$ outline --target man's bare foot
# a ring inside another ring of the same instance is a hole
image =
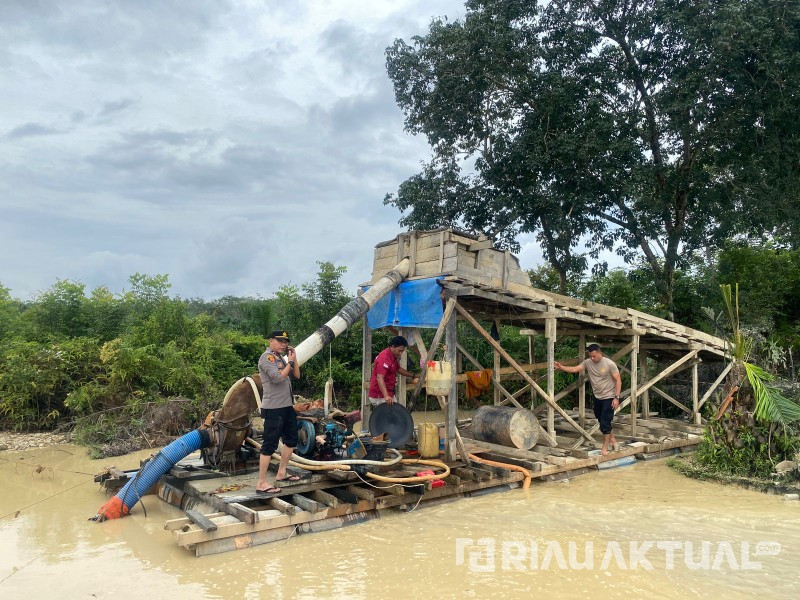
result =
[[[603,446],[601,450],[601,455],[605,456],[608,455],[609,452],[607,447]]]

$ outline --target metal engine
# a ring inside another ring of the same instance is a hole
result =
[[[335,411],[326,417],[309,416],[298,413],[298,435],[299,441],[295,451],[302,456],[316,460],[335,460],[347,458],[347,445],[354,437],[353,426],[361,420],[360,410],[349,413],[343,413],[339,411]]]

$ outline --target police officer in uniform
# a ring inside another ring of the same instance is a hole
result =
[[[300,378],[300,368],[297,362],[294,348],[289,346],[289,337],[286,331],[276,330],[270,334],[269,347],[261,356],[258,363],[258,368],[263,386],[261,409],[261,415],[264,420],[264,432],[260,458],[258,483],[255,490],[259,493],[277,493],[281,489],[268,484],[266,478],[267,472],[272,454],[277,450],[279,437],[283,443],[279,465],[274,481],[298,481],[299,477],[285,473],[288,463],[298,442],[298,427],[294,408],[291,379]]]

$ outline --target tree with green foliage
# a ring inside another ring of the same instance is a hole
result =
[[[793,91],[800,88],[800,4],[787,0],[582,0],[578,1],[468,0],[463,20],[433,20],[427,35],[414,37],[410,44],[398,39],[387,51],[387,66],[398,104],[405,111],[407,131],[426,135],[434,153],[431,162],[384,200],[405,212],[401,223],[418,229],[452,224],[483,232],[513,248],[519,232],[534,232],[566,291],[569,272],[584,270],[588,260],[577,249],[584,242],[592,258],[613,247],[629,261],[642,257],[651,272],[662,306],[672,312],[676,275],[699,250],[716,244],[735,231],[799,231],[797,200],[800,184],[800,96]]]

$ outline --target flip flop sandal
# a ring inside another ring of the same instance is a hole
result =
[[[288,482],[298,482],[302,479],[298,476],[294,475],[290,475],[286,477],[279,479],[275,479],[276,485],[277,483]]]
[[[275,486],[271,486],[264,490],[260,490],[256,489],[256,493],[258,494],[262,494],[267,495],[279,493],[282,491],[279,487]]]

